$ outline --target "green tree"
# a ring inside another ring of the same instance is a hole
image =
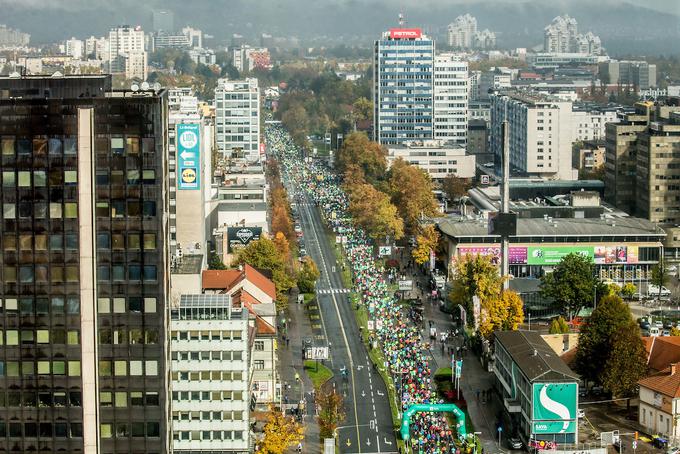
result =
[[[344,402],[342,396],[334,390],[326,391],[322,388],[317,391],[315,401],[319,411],[317,419],[319,425],[321,438],[333,438],[335,435],[335,431],[340,423],[345,420]]]
[[[662,295],[662,287],[665,286],[668,281],[669,277],[667,273],[663,259],[661,259],[657,265],[652,268],[652,272],[651,283],[658,287],[658,298],[661,299]]]
[[[625,284],[624,284],[621,290],[621,296],[624,298],[629,299],[633,297],[633,296],[637,291],[637,287],[632,283],[627,283]]]
[[[458,259],[453,266],[452,275],[452,289],[449,295],[449,301],[453,306],[460,305],[466,309],[468,316],[468,323],[470,326],[474,325],[473,308],[473,296],[479,297],[481,302],[491,299],[497,296],[502,286],[502,280],[499,274],[498,267],[491,263],[491,257],[479,255],[468,255]]]
[[[226,265],[223,263],[220,257],[215,251],[211,251],[210,254],[208,262],[208,269],[213,270],[223,270],[227,269]]]
[[[302,261],[302,264],[298,276],[297,285],[301,293],[310,293],[314,292],[316,282],[320,276],[320,273],[317,266],[311,257],[305,256]]]
[[[590,259],[579,254],[571,253],[564,257],[551,273],[546,273],[541,279],[541,292],[543,296],[552,299],[556,307],[570,320],[580,312],[585,306],[594,304],[595,292],[598,281],[595,277],[595,269]]]
[[[392,164],[390,171],[389,189],[393,203],[397,208],[404,223],[406,233],[412,235],[418,232],[419,219],[424,216],[435,216],[438,212],[438,205],[433,192],[433,185],[429,174],[420,168],[412,165],[400,158]]]
[[[602,298],[592,313],[581,327],[576,355],[576,369],[584,379],[603,384],[605,368],[603,367],[608,361],[615,333],[620,329],[628,326],[633,322],[630,310],[620,297],[615,295],[610,295]]]
[[[570,329],[568,324],[562,316],[557,317],[552,319],[549,328],[549,334],[564,334],[569,333]]]
[[[628,407],[631,397],[637,396],[637,382],[647,374],[647,356],[638,325],[632,321],[627,324],[618,328],[612,335],[610,339],[611,349],[608,353],[608,358],[602,371],[602,385],[611,392],[613,398],[628,398]]]

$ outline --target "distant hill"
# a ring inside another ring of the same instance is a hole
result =
[[[151,25],[151,12],[154,7],[175,11],[176,26],[194,25],[224,41],[235,32],[252,39],[264,32],[280,36],[298,36],[303,43],[342,41],[348,43],[368,45],[382,30],[395,25],[398,13],[404,11],[410,25],[422,27],[441,39],[445,36],[446,25],[458,15],[468,12],[477,17],[479,26],[497,32],[499,44],[508,47],[530,47],[542,43],[543,28],[557,15],[566,13],[576,18],[582,31],[592,31],[602,37],[604,46],[613,54],[643,53],[656,54],[680,53],[677,43],[680,36],[680,16],[664,13],[648,8],[632,6],[619,0],[515,1],[454,2],[450,0],[425,0],[421,2],[380,0],[222,0],[158,0],[147,2],[128,0],[106,1],[60,0],[53,2],[30,0],[19,2],[0,0],[3,13],[0,21],[32,34],[34,42],[49,42],[76,36],[103,35],[111,26],[122,23],[143,25],[148,30]]]

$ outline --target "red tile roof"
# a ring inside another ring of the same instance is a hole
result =
[[[241,305],[248,309],[249,313],[255,317],[256,324],[255,325],[257,334],[276,335],[276,328],[259,315],[258,315],[253,306],[262,303],[256,299],[256,298],[246,291],[241,288],[232,295],[232,304]]]
[[[253,267],[247,264],[245,264],[243,271],[247,279],[273,299],[276,299],[276,288],[274,283]]]
[[[651,371],[656,372],[664,370],[672,363],[680,363],[680,336],[665,336],[661,337],[642,337],[648,356],[647,363]]]
[[[680,397],[680,364],[676,369],[676,365],[674,362],[672,365],[657,373],[649,377],[643,379],[638,382],[640,386],[647,388],[667,396],[670,396],[676,398]]]
[[[230,269],[228,270],[204,270],[202,273],[202,290],[224,290],[229,288],[241,277],[242,273],[239,269]]]

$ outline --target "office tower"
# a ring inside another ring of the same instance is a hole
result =
[[[244,159],[251,162],[259,160],[260,126],[260,109],[258,80],[254,78],[249,78],[244,80],[236,80],[220,79],[215,90],[216,114],[216,141],[219,151],[224,157]]]
[[[138,26],[135,28],[125,25],[110,29],[109,35],[109,57],[110,71],[113,73],[124,73],[127,79],[137,78],[145,81],[147,77],[147,54],[145,50],[145,38],[143,30]]]
[[[460,56],[452,53],[444,53],[436,56],[434,60],[434,138],[448,145],[454,145],[465,146],[467,142],[468,80],[468,63],[461,60]]]
[[[599,73],[602,80],[607,84],[636,87],[641,90],[652,88],[657,86],[657,69],[655,64],[650,64],[645,61],[625,61],[611,60],[599,64]]]
[[[174,13],[170,11],[164,10],[158,10],[152,12],[152,21],[153,31],[156,32],[163,31],[168,33],[172,33],[175,29],[174,24]]]
[[[2,217],[0,228],[3,248],[0,293],[3,317],[0,321],[3,343],[0,365],[0,449],[8,452],[129,453],[167,453],[169,448],[168,425],[167,325],[166,308],[168,281],[166,242],[166,104],[165,93],[111,91],[111,76],[85,76],[81,77],[48,77],[0,78],[0,157],[2,161]]]
[[[462,48],[469,49],[474,46],[475,35],[477,34],[477,19],[469,14],[465,14],[457,17],[453,23],[449,24],[448,29],[448,45],[455,48]]]
[[[249,345],[249,311],[242,306],[232,306],[232,300],[229,294],[199,295],[182,295],[178,305],[172,308],[170,326],[171,334],[172,382],[173,406],[172,410],[173,452],[177,454],[210,453],[229,453],[248,454],[250,446],[249,395],[250,364]]]
[[[433,93],[434,41],[422,33],[420,29],[393,28],[382,34],[381,39],[375,41],[374,56],[373,96],[374,100],[374,139],[382,144],[395,145],[407,141],[433,139]]]
[[[572,167],[572,103],[545,95],[509,90],[490,95],[491,105],[490,152],[494,153],[497,165],[502,162],[503,139],[502,123],[506,118],[509,123],[510,159],[511,175],[534,176],[548,179],[577,180],[577,173]]]

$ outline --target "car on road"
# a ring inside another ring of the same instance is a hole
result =
[[[513,450],[520,450],[524,447],[522,441],[518,438],[514,437],[508,439],[508,447]]]
[[[295,232],[297,233],[302,232],[302,228],[300,224],[295,224],[294,229]]]
[[[577,411],[577,418],[579,418],[580,419],[585,417],[585,412],[584,410],[579,408]]]

